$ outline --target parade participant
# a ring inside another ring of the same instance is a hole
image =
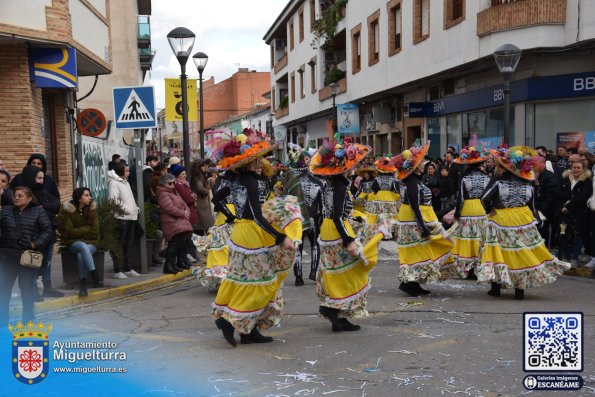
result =
[[[288,221],[275,227],[264,217],[259,200],[259,195],[257,171],[261,168],[262,156],[274,149],[266,139],[267,134],[248,130],[232,139],[225,147],[224,155],[219,164],[219,168],[239,170],[227,187],[214,194],[214,202],[225,205],[222,200],[226,197],[234,206],[236,215],[229,243],[229,262],[227,276],[222,282],[213,305],[212,313],[216,320],[216,324],[229,344],[235,346],[234,331],[239,331],[242,344],[272,342],[272,338],[261,335],[259,331],[280,323],[283,307],[282,283],[295,258],[295,247],[301,236],[301,217],[296,203],[293,209],[296,222]],[[291,253],[283,262],[272,256],[277,245]],[[286,207],[282,197],[271,205],[281,205],[276,209],[280,214]]]
[[[374,182],[376,176],[378,172],[375,167],[367,166],[363,166],[356,170],[356,174],[360,176],[359,185],[354,193],[354,210],[364,213],[365,211],[365,205],[372,190],[372,186]]]
[[[461,278],[476,279],[474,268],[480,263],[479,252],[484,239],[487,219],[486,213],[481,202],[481,197],[490,180],[489,176],[481,169],[481,165],[490,153],[482,148],[466,147],[460,151],[459,156],[454,162],[465,167],[458,181],[457,195],[454,218],[458,221],[452,234],[454,245],[452,252],[455,263],[453,267],[453,276]]]
[[[309,279],[315,281],[320,257],[319,252],[318,237],[322,220],[322,192],[325,185],[321,180],[309,173],[309,164],[310,158],[309,153],[300,147],[295,145],[290,153],[289,169],[292,171],[284,185],[283,195],[289,195],[296,196],[299,204],[303,219],[303,229],[302,238],[296,253],[296,259],[294,265],[295,285],[298,286],[304,285],[302,273],[302,255],[304,244],[304,240],[307,236],[310,246],[310,253],[311,263]]]
[[[389,157],[384,157],[377,160],[374,165],[378,173],[375,177],[371,187],[373,192],[368,195],[365,207],[368,222],[372,224],[376,222],[379,216],[383,216],[387,219],[396,219],[399,209],[400,204],[399,185],[395,177],[396,167],[390,161]]]
[[[499,178],[489,185],[481,200],[488,215],[488,220],[484,245],[481,251],[481,262],[476,269],[476,274],[480,282],[491,282],[492,286],[488,294],[499,298],[501,287],[515,288],[515,299],[523,300],[524,296],[524,289],[538,286],[554,282],[559,275],[570,268],[570,264],[559,260],[548,251],[538,229],[540,220],[534,205],[535,195],[531,182],[535,179],[534,169],[539,164],[536,152],[531,148],[524,146],[515,146],[508,150],[502,149],[496,157]]]
[[[321,255],[321,266],[317,275],[317,295],[322,302],[318,312],[332,323],[332,332],[349,331],[357,331],[361,327],[348,321],[347,317],[361,317],[367,315],[367,303],[366,294],[370,288],[369,273],[374,267],[378,259],[378,245],[383,237],[391,237],[387,221],[380,222],[369,229],[365,239],[357,238],[348,221],[352,208],[352,201],[349,193],[349,181],[345,175],[360,163],[368,154],[371,148],[358,144],[354,144],[350,138],[346,138],[342,143],[325,143],[314,156],[310,163],[310,170],[314,174],[325,178],[325,187],[323,193],[323,217],[319,240]]]
[[[429,148],[429,142],[422,147],[413,147],[390,160],[398,168],[398,177],[401,182],[401,196],[402,202],[397,219],[397,239],[400,267],[399,278],[400,282],[399,289],[411,296],[431,293],[421,287],[420,283],[437,281],[448,277],[453,261],[451,254],[452,246],[452,241],[445,237],[445,232],[432,207],[432,194],[429,188],[422,183],[420,175],[423,171],[423,159]]]

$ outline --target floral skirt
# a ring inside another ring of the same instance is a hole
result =
[[[354,206],[354,210],[360,212],[364,212],[365,210],[365,206],[367,199],[369,193],[363,192],[358,195],[358,196],[354,198],[353,202]]]
[[[322,222],[319,240],[321,254],[320,269],[317,275],[317,295],[322,302],[321,305],[340,310],[340,317],[359,317],[367,315],[366,304],[366,294],[370,288],[369,273],[374,267],[378,260],[378,244],[385,235],[390,235],[390,227],[382,223],[371,226],[366,234],[369,238],[365,240],[357,238],[355,242],[358,250],[358,256],[353,256],[349,254],[332,219],[326,218]],[[345,227],[350,236],[356,237],[349,223],[345,221]]]
[[[555,281],[557,277],[570,268],[570,264],[562,261],[552,255],[546,247],[536,225],[536,221],[530,209],[526,206],[514,208],[495,209],[495,215],[488,217],[485,242],[481,250],[481,261],[475,270],[479,282],[496,282],[507,288],[519,288],[524,289],[543,285]]]
[[[400,267],[399,280],[403,282],[422,282],[442,280],[453,276],[453,267],[454,261],[451,254],[453,244],[451,240],[445,237],[445,231],[431,206],[419,205],[422,218],[431,234],[429,238],[423,238],[421,230],[416,221],[410,205],[402,204],[396,223],[398,248]]]
[[[365,205],[365,211],[367,215],[369,224],[372,224],[378,221],[379,216],[381,215],[386,219],[396,219],[400,205],[400,195],[391,191],[380,190],[376,193],[369,193]]]
[[[455,263],[454,264],[453,271],[457,273],[460,278],[466,278],[470,270],[476,267],[480,262],[479,252],[485,238],[487,217],[480,199],[468,199],[464,201],[459,220],[455,230],[452,233],[452,238],[454,245],[452,252]]]
[[[217,216],[214,226],[209,229],[208,242],[204,247],[197,245],[199,251],[206,251],[207,255],[206,268],[198,268],[193,271],[195,275],[201,284],[210,291],[216,290],[227,273],[229,255],[228,242],[231,236],[232,226],[226,222],[226,218],[224,214],[220,212]],[[235,214],[235,210],[233,204],[226,204],[231,212]]]
[[[281,288],[284,280],[295,259],[295,250],[287,251],[275,245],[275,238],[266,232],[254,220],[238,219],[234,224],[229,243],[229,259],[228,272],[220,286],[211,312],[215,318],[223,317],[232,324],[238,332],[247,334],[256,326],[260,329],[265,329],[280,323],[284,307],[283,295]],[[295,196],[281,196],[267,201],[263,206],[263,214],[276,229],[283,232],[297,245],[302,236],[301,214]]]

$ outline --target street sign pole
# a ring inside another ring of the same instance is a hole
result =
[[[143,169],[143,149],[145,146],[145,129],[135,129],[135,149],[137,196],[137,205],[139,208],[139,218],[138,220],[143,232],[139,239],[141,273],[145,274],[149,272],[147,253],[145,216],[144,199]]]

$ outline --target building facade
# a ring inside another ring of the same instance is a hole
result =
[[[328,121],[333,119],[333,98],[329,85],[334,80],[337,84],[336,104],[353,104],[358,117],[351,116],[350,123],[360,122],[355,138],[372,146],[376,154],[396,153],[418,140],[432,139],[431,157],[439,156],[449,146],[462,147],[475,137],[494,143],[503,135],[504,125],[502,78],[493,59],[493,52],[503,44],[514,44],[522,50],[521,60],[512,78],[510,144],[555,146],[558,133],[595,130],[595,75],[594,71],[595,2],[580,0],[374,0],[368,1],[294,0],[289,2],[263,38],[271,49],[271,98],[275,126],[287,128],[287,140],[304,145],[320,144],[320,138],[329,137]],[[333,41],[327,45],[328,9],[338,14]],[[342,131],[342,112],[339,108],[336,125]]]

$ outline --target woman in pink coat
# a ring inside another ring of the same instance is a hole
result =
[[[156,195],[160,209],[160,219],[161,229],[168,244],[166,252],[166,260],[163,270],[165,274],[173,274],[189,267],[186,260],[187,246],[187,242],[191,237],[193,228],[190,220],[191,212],[186,204],[175,188],[176,178],[170,174],[165,174],[160,177],[159,184],[156,191]]]
[[[193,227],[194,230],[199,222],[198,214],[196,208],[197,197],[195,193],[193,193],[187,180],[187,172],[185,167],[176,164],[170,167],[170,173],[176,178],[175,183],[175,189],[188,207],[190,211],[190,216],[189,220]]]

